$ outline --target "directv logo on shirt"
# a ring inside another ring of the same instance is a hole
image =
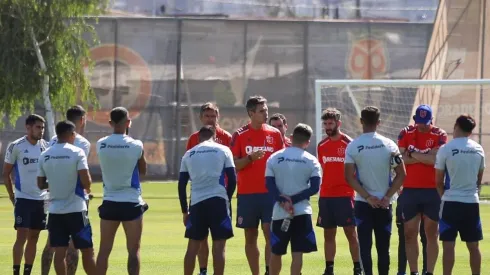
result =
[[[279,164],[284,161],[287,162],[293,162],[302,163],[306,164],[307,162],[305,160],[299,159],[293,159],[281,157],[279,157],[278,160],[278,164]]]
[[[209,149],[209,150],[193,151],[190,152],[189,157],[192,157],[194,154],[199,153],[197,154],[208,153],[218,153],[218,151],[214,149]]]
[[[372,149],[377,149],[384,148],[385,146],[384,144],[380,144],[380,145],[369,146],[365,146],[361,145],[357,147],[358,151],[358,153],[365,149],[367,150]]]
[[[105,143],[101,143],[100,149],[108,148],[109,149],[128,149],[131,147],[128,145],[108,145]]]
[[[453,149],[452,152],[452,156],[455,156],[457,154],[476,154],[479,152],[475,150],[465,150]]]

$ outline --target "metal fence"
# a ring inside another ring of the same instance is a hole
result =
[[[432,24],[416,23],[276,21],[164,18],[100,18],[95,26],[101,43],[92,48],[92,56],[96,63],[95,71],[91,76],[91,82],[102,108],[90,114],[85,136],[94,144],[101,137],[110,133],[108,122],[108,111],[115,106],[121,105],[129,108],[133,121],[131,135],[143,141],[149,164],[149,174],[158,179],[171,179],[176,177],[188,136],[200,126],[198,111],[200,104],[209,101],[216,102],[220,108],[220,125],[231,133],[248,122],[243,102],[250,96],[259,93],[268,99],[270,113],[281,112],[286,116],[291,128],[299,121],[314,125],[314,79],[419,78],[432,31]],[[23,134],[23,119],[16,127],[3,132],[1,136],[3,153],[7,143]],[[94,147],[88,161],[93,175],[101,175]]]

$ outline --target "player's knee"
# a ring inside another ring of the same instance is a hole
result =
[[[480,249],[479,248],[478,243],[467,243],[467,247],[470,254],[478,254],[480,253]]]
[[[253,244],[257,244],[258,234],[258,229],[254,228],[249,228],[244,230],[245,234],[245,241],[247,245]]]
[[[331,229],[325,229],[324,232],[324,236],[325,242],[332,243],[330,242],[335,242],[336,235],[336,231]],[[346,234],[347,236],[347,233]]]

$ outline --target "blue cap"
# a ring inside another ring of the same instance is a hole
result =
[[[431,123],[433,117],[432,114],[432,110],[430,106],[423,104],[425,105],[420,105],[416,110],[416,112],[413,118],[416,124],[425,124],[427,125]]]

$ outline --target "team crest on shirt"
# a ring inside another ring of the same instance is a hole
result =
[[[432,147],[434,144],[434,140],[430,139],[426,141],[426,146],[428,147]]]
[[[273,140],[274,141],[272,136],[266,136],[266,142],[269,144],[273,144]]]
[[[345,148],[343,147],[341,147],[337,149],[337,152],[339,156],[344,156],[345,154]]]

